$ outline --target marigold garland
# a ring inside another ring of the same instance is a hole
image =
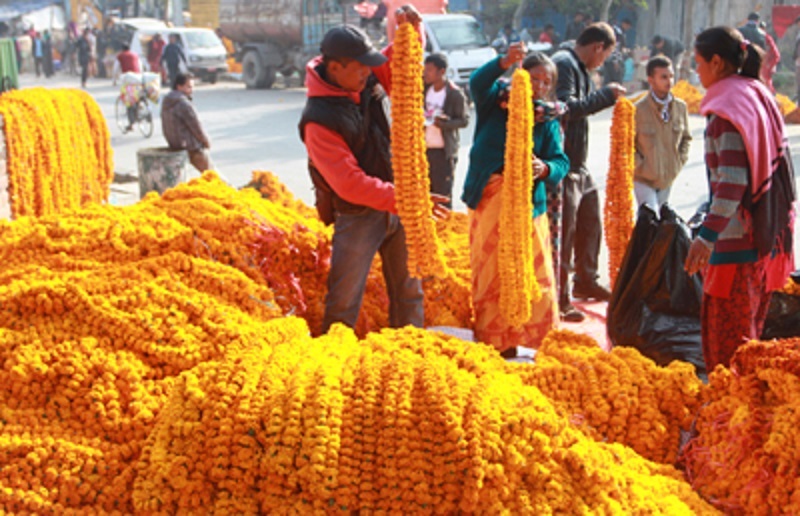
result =
[[[700,114],[700,105],[702,101],[703,95],[698,89],[686,80],[679,80],[674,86],[671,91],[674,96],[682,100],[686,103],[689,114]]]
[[[7,143],[9,183],[12,213],[14,217],[29,215],[40,216],[75,209],[86,204],[107,201],[114,175],[110,137],[105,119],[93,98],[81,90],[33,88],[8,92],[0,96],[0,114],[3,118]]]
[[[526,70],[518,69],[513,73],[508,109],[507,130],[501,198],[502,204],[500,215],[498,250],[498,264],[500,283],[500,305],[502,314],[512,326],[518,327],[530,320],[532,313],[532,303],[541,299],[542,293],[535,275],[533,264],[533,206],[532,202],[533,176],[532,164],[533,150],[533,93],[529,75]]]
[[[739,348],[733,358],[730,370],[719,366],[710,375],[696,426],[698,435],[688,446],[684,456],[688,478],[695,489],[718,508],[732,514],[796,514],[800,512],[800,400],[800,338],[765,342],[753,341]]]
[[[635,107],[631,101],[621,96],[617,101],[614,109],[611,128],[611,143],[609,171],[607,176],[606,197],[604,207],[604,226],[606,242],[609,250],[609,275],[612,289],[621,265],[635,222],[635,203],[633,193],[633,182],[635,147]]]
[[[440,247],[432,214],[433,204],[430,198],[430,182],[424,135],[424,115],[420,107],[424,104],[422,74],[423,54],[418,33],[410,23],[404,23],[399,27],[394,40],[394,52],[391,62],[392,84],[392,118],[391,139],[392,161],[395,183],[395,204],[404,228],[408,250],[408,268],[412,277],[424,278],[432,276],[443,277],[448,273]]]

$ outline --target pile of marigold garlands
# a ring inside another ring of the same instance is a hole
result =
[[[0,223],[0,437],[0,513],[230,513],[391,511],[537,514],[561,513],[713,514],[732,484],[733,454],[723,455],[727,436],[718,416],[732,410],[731,431],[740,432],[743,424],[758,425],[765,445],[747,441],[754,458],[773,452],[778,461],[746,465],[747,476],[764,466],[770,482],[755,481],[758,495],[735,501],[751,512],[764,508],[764,497],[796,513],[798,473],[787,460],[797,447],[798,407],[796,345],[786,352],[771,346],[737,358],[740,377],[718,369],[709,387],[702,386],[684,363],[661,368],[629,348],[606,353],[592,340],[567,332],[552,332],[531,365],[506,363],[492,347],[414,328],[358,334],[341,327],[315,338],[306,320],[291,316],[287,298],[298,292],[269,273],[268,261],[278,270],[298,270],[300,291],[308,307],[320,294],[305,290],[303,266],[324,262],[328,231],[266,174],[255,175],[254,187],[237,192],[208,172],[202,178],[124,208],[97,205],[60,215]],[[686,454],[697,492],[673,463],[680,447],[680,430],[689,430],[696,416],[699,437]],[[453,223],[441,232],[453,232],[453,247],[467,249],[464,224]],[[726,475],[708,475],[696,462],[705,452]],[[464,253],[453,250],[447,266],[466,269]],[[311,258],[284,251],[292,245],[310,252]],[[426,299],[429,308],[441,299]]]
[[[2,118],[7,147],[7,162],[11,208],[14,218],[29,215],[39,216],[75,209],[85,205],[107,200],[113,178],[113,161],[108,128],[100,108],[90,95],[78,89],[56,89],[33,88],[6,92],[0,95],[0,114]]]
[[[679,80],[674,86],[671,91],[674,96],[684,101],[687,105],[688,112],[691,114],[700,114],[700,106],[703,96],[703,94],[694,86],[685,80]]]

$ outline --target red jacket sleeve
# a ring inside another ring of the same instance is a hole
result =
[[[381,211],[396,213],[394,191],[394,185],[366,174],[349,148],[341,135],[327,128],[315,123],[308,123],[305,128],[305,143],[311,161],[336,194],[346,201],[354,204],[366,206]]]

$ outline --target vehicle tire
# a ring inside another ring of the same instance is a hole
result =
[[[277,70],[273,67],[265,67],[265,75],[262,88],[266,88],[268,89],[272,87],[276,79],[277,74]]]
[[[217,72],[212,72],[207,75],[207,80],[210,84],[214,84],[218,81],[218,76]]]
[[[242,62],[242,77],[245,84],[248,89],[261,89],[267,87],[267,70],[262,62],[258,53],[254,51],[249,51],[245,56]],[[273,82],[274,80],[274,70],[273,72]]]
[[[122,134],[126,134],[126,129],[128,125],[127,113],[127,109],[121,97],[118,97],[115,104],[115,118],[117,127],[119,128]]]
[[[153,135],[153,120],[152,113],[149,107],[148,101],[145,99],[141,99],[137,105],[137,120],[139,129],[141,133],[146,139]]]

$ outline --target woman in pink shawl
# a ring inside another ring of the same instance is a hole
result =
[[[701,33],[694,44],[698,75],[707,92],[701,104],[701,113],[706,116],[705,157],[710,188],[710,209],[697,237],[691,245],[685,266],[690,275],[702,271],[704,278],[704,295],[701,308],[703,350],[707,368],[710,372],[718,363],[728,367],[737,348],[748,340],[760,338],[772,292],[782,287],[793,267],[792,234],[794,182],[791,160],[782,117],[771,93],[759,79],[762,51],[743,38],[739,32],[729,27],[714,27]]]

